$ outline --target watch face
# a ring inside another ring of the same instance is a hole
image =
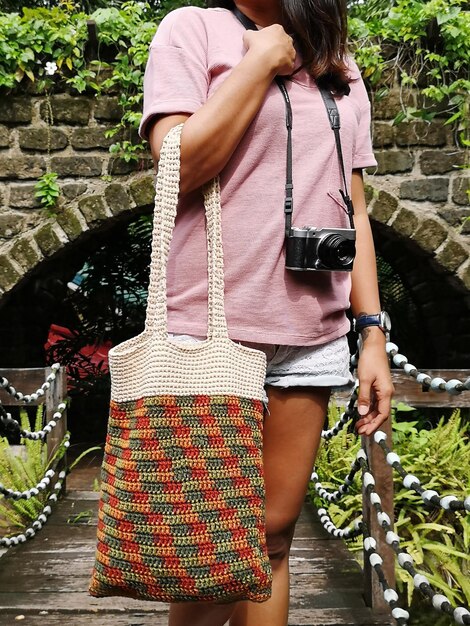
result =
[[[390,331],[391,329],[391,320],[389,315],[386,311],[382,311],[381,314],[381,325],[386,331]]]

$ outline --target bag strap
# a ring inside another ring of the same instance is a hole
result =
[[[180,177],[180,142],[183,123],[169,130],[162,144],[156,180],[156,189],[149,286],[145,326],[145,331],[156,335],[159,339],[167,340],[167,264],[175,221],[178,202]],[[224,306],[224,277],[221,220],[220,188],[218,178],[213,178],[203,189],[205,211],[208,258],[208,339],[216,338],[228,338],[228,334]]]

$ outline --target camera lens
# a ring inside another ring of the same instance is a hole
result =
[[[347,239],[338,234],[330,234],[323,239],[319,244],[317,254],[322,264],[331,269],[337,269],[349,266],[353,263],[355,256],[355,240]]]

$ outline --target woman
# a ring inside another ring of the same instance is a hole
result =
[[[331,387],[350,383],[346,334],[350,327],[344,311],[350,307],[356,317],[380,312],[373,243],[364,198],[362,168],[374,165],[369,130],[369,102],[357,68],[346,55],[346,18],[343,0],[237,0],[236,7],[256,24],[258,31],[246,30],[231,10],[231,0],[221,0],[208,9],[187,7],[174,11],[163,20],[151,46],[146,74],[141,135],[149,139],[156,164],[162,140],[170,128],[184,121],[181,148],[181,196],[169,265],[169,331],[177,338],[198,340],[205,333],[207,314],[206,249],[201,185],[218,174],[221,182],[227,320],[231,338],[265,350],[268,359],[267,390],[268,406],[264,428],[264,460],[266,487],[267,542],[273,573],[272,599],[260,604],[247,602],[225,605],[203,603],[173,604],[170,610],[169,626],[220,626],[230,620],[230,626],[286,626],[288,619],[289,593],[289,550],[319,443]],[[317,85],[324,85],[334,92],[341,119],[341,141],[347,180],[355,211],[356,253],[353,271],[294,271],[286,268],[284,213],[286,150],[285,102],[274,78],[282,75],[293,109],[293,173],[294,195],[293,224],[298,227],[350,228],[345,203],[339,191],[342,185],[334,135]],[[392,388],[385,348],[385,337],[380,326],[365,326],[358,372],[360,383],[358,433],[369,436],[389,417]]]

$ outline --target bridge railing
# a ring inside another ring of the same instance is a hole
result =
[[[44,368],[0,369],[0,435],[11,433],[24,439],[36,440],[46,447],[46,463],[49,467],[40,481],[23,491],[10,488],[3,484],[7,477],[0,476],[0,492],[5,498],[13,500],[27,500],[38,495],[42,491],[49,493],[47,503],[40,514],[25,531],[15,536],[0,537],[0,547],[8,547],[22,543],[31,538],[41,529],[52,511],[50,504],[56,501],[61,492],[65,492],[66,462],[66,450],[69,445],[69,436],[67,432],[67,392],[65,368],[57,364]],[[42,428],[38,431],[23,430],[18,420],[13,418],[6,408],[14,407],[37,406],[43,406]],[[53,488],[48,489],[54,479],[56,481]]]
[[[349,538],[363,534],[365,598],[370,607],[382,609],[389,606],[399,626],[406,626],[409,616],[408,612],[400,607],[395,589],[395,560],[413,579],[414,586],[430,600],[434,608],[451,616],[459,624],[470,624],[470,612],[467,607],[455,606],[442,594],[436,592],[425,575],[416,569],[412,558],[400,545],[400,538],[394,531],[393,471],[399,472],[406,488],[416,492],[430,508],[470,513],[470,494],[461,499],[452,495],[442,496],[436,492],[422,487],[419,478],[408,473],[402,465],[399,456],[391,451],[392,431],[391,419],[372,437],[362,437],[362,446],[343,484],[334,492],[324,489],[316,471],[311,475],[316,494],[326,503],[319,510],[320,521],[332,536]],[[387,343],[387,351],[392,363],[403,371],[392,370],[396,390],[395,399],[407,402],[415,406],[470,407],[470,370],[459,370],[457,375],[457,370],[433,370],[427,373],[421,372],[402,355],[395,344]],[[357,475],[362,475],[363,508],[361,521],[357,521],[354,528],[339,529],[333,523],[327,509],[329,503],[338,502],[348,490]],[[331,439],[343,428],[357,419],[355,405],[357,398],[357,383],[337,424],[321,434],[326,440]],[[351,359],[353,366],[357,364],[357,355]]]
[[[377,608],[388,604],[399,626],[406,626],[409,614],[398,605],[398,596],[395,590],[395,555],[400,566],[413,578],[414,586],[430,599],[434,608],[452,616],[457,623],[470,625],[470,612],[467,607],[453,605],[444,595],[435,592],[425,575],[415,568],[412,557],[400,546],[400,538],[393,530],[393,470],[401,475],[405,487],[418,493],[428,506],[453,511],[470,512],[470,494],[461,499],[451,495],[442,497],[434,491],[422,487],[419,478],[410,474],[402,467],[400,459],[391,449],[391,420],[371,438],[362,437],[362,445],[343,484],[334,493],[324,489],[315,471],[312,476],[316,491],[326,505],[318,510],[320,520],[328,532],[334,536],[347,538],[362,535],[364,548],[365,580],[365,594],[369,604]],[[54,475],[59,477],[49,498],[52,503],[64,487],[66,470],[65,451],[69,444],[66,428],[66,386],[64,369],[56,365],[46,369],[0,371],[0,400],[9,405],[45,404],[44,423],[42,429],[36,432],[21,430],[20,424],[11,418],[0,401],[0,428],[8,426],[17,428],[23,438],[40,439],[48,448],[48,459],[52,459],[62,447],[64,453],[55,460],[53,469],[49,469],[38,484],[23,492],[15,491],[0,484],[0,493],[14,499],[27,499],[46,489]],[[469,406],[470,372],[461,372],[465,379],[449,378],[419,372],[399,351],[396,345],[388,343],[387,350],[394,364],[401,368],[421,386],[421,394],[427,394],[423,405],[432,406],[432,396],[439,406]],[[330,502],[338,502],[357,476],[362,476],[363,503],[363,517],[353,528],[339,529],[333,523],[326,508]],[[0,546],[10,547],[33,537],[46,521],[52,510],[48,503],[41,514],[25,532],[13,537],[0,538]],[[357,384],[338,423],[321,434],[326,440],[331,439],[347,424],[356,420]],[[38,386],[37,390],[28,395],[16,390],[7,375],[18,385]],[[439,393],[445,393],[447,397],[445,404],[434,397]],[[456,399],[464,396],[469,399],[457,403]],[[396,399],[402,398],[398,384]]]

